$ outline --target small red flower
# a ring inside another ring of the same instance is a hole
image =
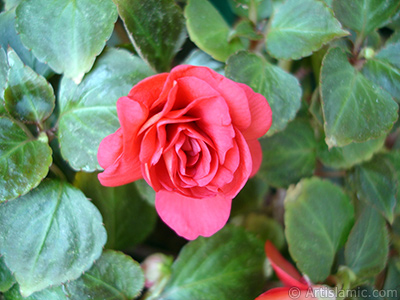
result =
[[[162,220],[180,235],[188,239],[195,239],[200,235],[209,237],[224,226],[230,214],[231,201],[242,188],[250,176],[256,173],[261,163],[262,154],[260,145],[257,139],[267,133],[272,121],[272,112],[265,98],[246,85],[234,82],[208,68],[185,65],[175,67],[170,73],[157,74],[142,81],[132,88],[128,96],[120,98],[117,103],[118,116],[121,126],[115,133],[108,136],[101,142],[98,153],[99,164],[106,170],[98,176],[100,181],[104,186],[116,186],[126,184],[142,178],[156,191],[156,209]]]

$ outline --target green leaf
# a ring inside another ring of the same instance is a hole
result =
[[[269,136],[284,129],[289,121],[293,120],[300,107],[302,90],[298,81],[294,76],[286,72],[280,68],[269,63],[262,58],[248,52],[242,51],[232,56],[227,60],[226,72],[226,76],[235,81],[247,84],[256,92],[261,93],[267,100],[271,107],[273,114],[273,120],[272,125],[267,134]]]
[[[4,257],[6,264],[13,273],[20,286],[20,292],[25,297],[52,285],[58,285],[63,282],[77,278],[92,265],[94,260],[98,258],[106,241],[106,233],[102,223],[101,215],[94,205],[88,201],[82,192],[66,183],[53,180],[46,180],[38,187],[26,195],[16,200],[0,204],[0,252]]]
[[[229,299],[242,300],[252,299],[261,293],[263,282],[263,264],[265,257],[262,243],[251,235],[247,233],[242,229],[228,226],[209,238],[200,237],[184,246],[172,267],[172,274],[170,280],[157,300],[185,300],[190,299],[227,300]]]
[[[391,291],[391,295],[386,295],[388,296],[384,299],[387,300],[398,300],[398,295],[400,295],[400,284],[399,286],[400,278],[400,260],[397,256],[397,258],[393,258],[389,260],[388,267],[388,271],[387,273],[383,290],[387,291]]]
[[[3,0],[5,3],[5,10],[9,10],[17,6],[22,0]]]
[[[182,64],[187,64],[197,66],[204,66],[214,70],[224,76],[225,76],[225,65],[222,63],[213,59],[213,58],[206,53],[198,49],[196,49],[191,52]]]
[[[328,181],[315,178],[303,180],[298,184],[288,190],[285,201],[285,232],[291,256],[296,261],[297,265],[302,272],[309,276],[312,282],[320,282],[325,280],[330,273],[331,268],[335,258],[336,253],[345,242],[353,224],[354,211],[349,198],[339,187]]]
[[[382,148],[385,142],[386,135],[384,135],[376,139],[373,139],[363,143],[352,143],[343,147],[332,147],[330,150],[323,139],[320,141],[317,153],[318,157],[324,165],[337,169],[348,169],[364,161],[371,159],[374,154]]]
[[[89,271],[85,272],[78,280],[69,282],[64,287],[68,299],[75,300],[97,299],[108,300],[125,300],[134,298],[138,296],[144,286],[144,276],[139,264],[130,257],[118,252],[106,250],[99,259],[92,267]]]
[[[324,59],[320,77],[322,103],[322,107],[325,121],[324,125],[326,136],[326,142],[330,148],[336,146],[341,147],[354,142],[362,142],[379,137],[390,130],[397,118],[398,105],[388,93],[368,80],[349,63],[345,54],[338,48],[334,48],[329,50]]]
[[[47,174],[52,161],[52,153],[51,149],[47,143],[47,137],[45,135],[37,140],[27,135],[22,128],[8,118],[0,117],[0,202],[14,199],[19,196],[25,194],[38,185]]]
[[[368,59],[362,70],[362,71],[366,78],[367,78],[387,91],[400,103],[400,59],[399,55],[400,51],[400,40],[396,43],[390,43],[371,59]]]
[[[272,9],[273,9],[271,0],[228,0],[231,8],[236,15],[243,17],[248,18],[256,23],[256,22],[269,17],[272,13]]]
[[[4,90],[7,82],[9,66],[8,64],[7,55],[4,50],[0,47],[0,116],[1,116],[7,115],[4,104]]]
[[[116,112],[116,102],[118,98],[126,95],[133,86],[141,80],[154,74],[140,58],[130,55],[127,51],[110,48],[100,57],[92,70],[83,80],[79,86],[75,86],[71,81],[65,78],[61,81],[60,94],[60,106],[59,135],[62,155],[75,170],[93,171],[101,169],[97,161],[97,150],[102,139],[115,131],[119,127],[119,123]]]
[[[171,63],[175,55],[180,49],[186,38],[185,22],[181,9],[177,6],[173,0],[149,0],[145,1],[137,0],[113,0],[117,6],[119,14],[123,21],[128,32],[130,38],[136,50],[144,60],[148,62],[153,68],[161,72],[170,71]]]
[[[2,256],[0,256],[0,292],[4,292],[3,293],[7,291],[13,286],[15,282],[15,278],[13,276],[11,272],[6,265]]]
[[[382,154],[381,156],[376,156],[373,160],[358,166],[354,170],[349,176],[350,183],[357,195],[358,199],[363,201],[373,206],[384,215],[384,216],[391,224],[394,219],[394,210],[396,203],[396,197],[398,186],[397,176],[393,167]]]
[[[262,206],[265,199],[269,191],[269,187],[265,179],[259,171],[256,175],[248,180],[243,188],[235,198],[232,204],[231,212],[231,216],[239,215],[257,210]]]
[[[263,151],[263,158],[261,167],[259,172],[262,177],[266,179],[267,183],[275,187],[287,187],[289,184],[296,183],[302,178],[312,176],[316,163],[316,150],[317,144],[315,139],[313,130],[309,124],[305,121],[299,120],[295,120],[289,124],[285,130],[276,134],[271,137],[260,140]]]
[[[267,51],[274,57],[281,59],[298,59],[310,55],[332,39],[348,35],[348,33],[342,29],[340,24],[334,17],[333,13],[323,2],[316,0],[288,0],[283,4],[273,16],[266,39]]]
[[[37,73],[41,75],[46,77],[53,73],[49,66],[41,62],[34,56],[32,52],[27,49],[21,42],[20,37],[17,33],[15,29],[15,8],[6,12],[0,13],[0,46],[6,51],[7,48],[10,47],[15,51],[24,63],[31,68]]]
[[[96,173],[87,173],[81,172],[76,175],[74,185],[81,189],[93,202],[99,209],[103,217],[104,225],[107,231],[108,238],[106,248],[122,250],[135,245],[143,241],[151,232],[155,225],[157,215],[155,211],[154,206],[150,205],[144,200],[139,195],[135,185],[133,183],[114,188],[101,186]]]
[[[69,78],[73,78],[75,82],[79,82],[85,73],[89,71],[92,67],[96,56],[101,52],[105,45],[106,40],[110,37],[117,19],[117,13],[115,5],[109,0],[98,1],[86,0],[74,1],[76,0],[27,0],[20,3],[16,10],[16,28],[20,35],[22,43],[33,52],[40,61],[47,62],[52,69],[58,73],[62,73]],[[48,32],[51,27],[51,33]]]
[[[229,41],[230,28],[223,18],[208,0],[189,0],[185,8],[184,14],[186,19],[186,25],[191,40],[202,50],[209,54],[218,61],[226,61],[228,57],[239,50],[244,49],[244,45],[238,37]]]
[[[253,212],[248,214],[244,216],[239,216],[233,219],[232,223],[239,225],[243,227],[248,231],[252,233],[263,242],[267,241],[271,241],[278,249],[282,249],[285,244],[285,240],[284,231],[282,225],[275,220],[270,218],[263,214]]]
[[[5,106],[10,115],[14,118],[27,123],[40,123],[51,115],[55,105],[55,98],[53,89],[44,77],[40,76],[27,66],[25,66],[16,53],[9,47],[8,54],[8,60],[10,68],[8,74],[8,80],[4,94]]]
[[[235,27],[233,31],[230,33],[229,40],[231,40],[235,38],[236,37],[241,37],[246,38],[250,40],[259,40],[263,38],[262,34],[256,31],[252,22],[248,20],[241,20]]]
[[[144,179],[139,179],[141,180],[136,180],[134,183],[138,192],[143,199],[147,201],[150,205],[154,206],[155,204],[155,196],[156,194],[154,190]]]
[[[370,206],[364,206],[353,228],[350,233],[348,240],[345,247],[345,259],[346,263],[354,272],[358,278],[367,278],[375,276],[384,269],[388,257],[389,247],[388,232],[387,232],[385,219],[373,208]]]
[[[5,300],[68,300],[63,291],[61,286],[53,287],[48,288],[34,293],[28,297],[24,297],[20,294],[19,290],[19,286],[16,284],[14,287],[4,294],[5,298]]]
[[[397,178],[397,185],[399,189],[400,183],[400,151],[398,150],[394,150],[396,151],[391,151],[386,153],[382,155],[390,165],[393,169],[395,173],[395,178]],[[397,204],[395,208],[395,214],[399,215],[400,213],[400,193],[397,189],[397,194],[396,196],[397,200]]]
[[[340,0],[336,0],[331,3],[336,16],[343,25],[361,34],[361,36],[365,36],[377,28],[381,27],[386,23],[388,18],[394,14],[399,6],[399,0],[360,0],[356,1]]]

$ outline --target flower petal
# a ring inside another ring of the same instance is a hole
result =
[[[302,277],[298,271],[287,261],[284,258],[270,241],[267,241],[265,245],[265,251],[268,258],[271,264],[277,275],[284,285],[288,287],[297,287],[301,289],[308,289],[308,284]]]
[[[210,237],[224,226],[229,218],[231,206],[231,200],[218,195],[214,197],[200,199],[187,197],[175,192],[161,190],[156,193],[156,199],[155,203],[156,209],[161,219],[179,235],[189,240],[193,240],[200,236]]]
[[[147,108],[142,104],[127,97],[122,97],[117,102],[117,111],[121,126],[120,132],[122,132],[123,142],[123,149],[122,153],[113,164],[110,165],[111,157],[115,157],[117,152],[109,149],[113,145],[108,144],[116,139],[111,138],[105,139],[105,142],[100,144],[99,153],[100,153],[98,157],[103,160],[104,166],[106,167],[104,172],[99,174],[98,177],[102,185],[107,186],[117,186],[129,183],[142,178],[141,164],[139,160],[139,144],[135,142],[139,128],[147,118],[148,112]]]
[[[193,66],[187,65],[180,65],[171,70],[171,77],[180,76],[178,77],[194,76],[206,82],[223,97],[228,105],[233,124],[241,130],[250,126],[251,121],[251,117],[248,100],[246,99],[246,95],[237,83],[206,67]]]
[[[251,115],[251,124],[246,130],[242,131],[242,132],[247,141],[248,140],[256,139],[264,135],[269,129],[272,123],[272,111],[265,97],[260,94],[255,92],[248,86],[239,82],[238,84],[246,93],[249,104]]]
[[[251,155],[252,159],[252,171],[250,175],[250,177],[254,176],[258,171],[261,165],[262,161],[262,151],[261,146],[258,140],[249,140],[251,141],[247,141]]]
[[[313,297],[313,292],[311,288],[309,290],[308,288],[304,289],[300,289],[296,287],[289,288],[287,287],[281,287],[279,288],[274,288],[269,290],[258,297],[254,300],[314,300],[312,299],[317,300],[317,298]]]
[[[156,75],[150,76],[136,84],[131,90],[127,96],[131,99],[141,103],[148,108],[150,108],[154,102],[158,99],[164,87],[166,80],[168,76],[168,73],[162,73]]]
[[[109,135],[102,140],[99,146],[97,157],[99,163],[102,168],[105,169],[112,165],[118,158],[122,154],[123,148],[123,140],[122,131],[120,127],[115,133]]]

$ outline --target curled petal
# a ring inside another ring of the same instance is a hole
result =
[[[189,240],[193,240],[200,236],[210,237],[224,226],[229,218],[231,206],[231,199],[218,195],[214,197],[200,199],[187,197],[175,192],[160,190],[156,195],[156,199],[155,203],[156,209],[161,219],[179,235]]]
[[[265,251],[268,258],[279,279],[283,282],[285,286],[290,287],[296,287],[302,289],[308,289],[308,284],[296,269],[287,261],[284,258],[270,241],[267,241],[265,245]]]
[[[314,297],[314,294],[312,289],[304,288],[306,289],[301,289],[297,287],[283,287],[279,288],[274,288],[264,293],[255,299],[256,300],[318,300],[318,298]]]
[[[260,94],[255,92],[248,86],[244,84],[238,83],[238,85],[245,91],[249,103],[251,115],[251,125],[247,129],[242,132],[246,140],[250,140],[259,138],[267,133],[272,123],[272,111],[265,97]]]
[[[251,177],[255,175],[258,171],[261,165],[262,161],[262,151],[261,146],[258,140],[249,140],[251,141],[247,141],[251,155],[252,159],[252,170],[250,176]]]
[[[118,129],[115,133],[109,135],[102,140],[99,146],[97,157],[99,163],[102,168],[105,169],[112,165],[118,158],[122,154],[123,148],[123,141],[122,130]]]

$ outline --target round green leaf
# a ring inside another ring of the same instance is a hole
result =
[[[10,68],[8,74],[8,79],[6,88],[4,92],[5,107],[11,116],[24,122],[29,122],[40,123],[51,115],[55,105],[55,98],[53,90],[51,86],[44,77],[40,76],[27,66],[26,67],[13,50],[9,48],[8,53],[8,60]]]
[[[239,38],[235,38],[228,42],[231,28],[229,26],[213,5],[207,0],[189,0],[185,8],[184,14],[186,19],[186,24],[190,38],[199,48],[209,54],[218,61],[226,61],[230,55],[239,50],[244,49],[244,45]]]
[[[179,51],[186,38],[185,21],[181,9],[177,6],[173,0],[149,0],[145,1],[139,0],[113,0],[117,6],[119,14],[123,21],[128,32],[130,38],[135,48],[142,58],[150,64],[155,69],[161,72],[169,71],[172,60],[177,52]]]
[[[285,201],[285,232],[291,256],[296,261],[297,265],[302,272],[309,276],[312,282],[320,282],[325,280],[330,273],[331,268],[335,258],[336,253],[345,242],[353,224],[354,211],[349,198],[340,188],[330,182],[316,178],[301,180],[303,181],[288,190]]]
[[[16,28],[20,35],[22,43],[33,52],[38,59],[43,62],[47,62],[54,71],[58,73],[64,73],[66,77],[73,78],[75,82],[79,82],[85,73],[90,70],[94,62],[96,56],[101,52],[105,45],[106,40],[111,36],[117,16],[117,11],[115,6],[111,0],[94,1],[90,0],[81,0],[77,1],[73,0],[25,0],[18,5],[16,12],[17,17]]]
[[[374,276],[381,272],[386,265],[389,251],[389,242],[385,219],[373,208],[369,206],[365,206],[363,209],[350,233],[348,240],[345,247],[345,259],[346,263],[354,272],[359,278],[369,278]]]
[[[37,73],[45,77],[53,73],[49,67],[49,66],[37,60],[33,53],[26,48],[21,42],[20,37],[17,33],[15,29],[15,8],[6,12],[0,13],[0,46],[6,51],[8,47],[11,47],[17,54],[25,64],[31,68]]]
[[[396,203],[396,196],[398,188],[398,182],[395,170],[388,160],[382,155],[375,157],[373,160],[356,167],[349,177],[351,185],[355,191],[359,199],[373,206],[384,215],[387,220],[392,223],[394,219],[394,210]]]
[[[69,282],[64,286],[64,290],[68,298],[72,300],[88,300],[92,299],[113,300],[125,300],[137,297],[144,287],[144,276],[139,264],[130,257],[118,252],[106,250],[95,264],[77,280]]]
[[[289,124],[285,130],[276,134],[271,137],[260,140],[263,151],[263,158],[260,170],[260,175],[265,178],[268,184],[275,187],[286,187],[290,184],[298,182],[302,178],[312,176],[316,163],[316,150],[317,144],[315,139],[313,130],[307,122],[299,120],[295,120]]]
[[[390,130],[397,118],[398,105],[388,93],[368,80],[349,63],[345,54],[338,48],[333,48],[328,51],[323,61],[320,80],[321,87],[322,107],[325,121],[324,125],[326,136],[326,142],[330,148],[336,146],[341,147],[354,142],[362,142],[379,137]]]
[[[297,59],[310,55],[332,39],[348,35],[348,32],[342,30],[341,25],[334,17],[333,12],[322,2],[318,0],[288,0],[283,4],[273,16],[266,39],[266,44],[268,52],[273,56],[280,59]]]
[[[390,43],[376,55],[372,59],[368,59],[362,70],[363,74],[369,79],[373,82],[380,86],[387,91],[400,103],[400,40],[396,43]]]
[[[226,69],[226,76],[235,81],[247,84],[256,92],[261,93],[267,100],[271,107],[273,114],[273,119],[272,126],[266,135],[271,135],[284,129],[289,121],[293,119],[300,107],[302,90],[298,81],[294,76],[286,72],[280,68],[269,63],[262,58],[254,54],[242,51],[228,58]]]
[[[65,295],[61,287],[62,286],[55,287],[51,287],[34,293],[28,297],[23,297],[20,292],[19,289],[19,285],[17,284],[12,287],[13,288],[8,291],[4,294],[5,300],[68,300]]]
[[[135,245],[143,241],[151,232],[155,225],[157,215],[153,205],[151,205],[140,196],[134,183],[129,184],[118,187],[105,187],[100,184],[96,173],[87,173],[81,172],[76,175],[74,184],[84,192],[86,196],[90,198],[100,211],[103,217],[104,225],[107,231],[108,238],[106,248],[117,249],[122,250]]]
[[[367,35],[375,29],[382,27],[395,12],[399,5],[399,0],[359,0],[355,1],[343,0],[334,0],[332,6],[336,16],[343,25],[359,33],[363,36]]]
[[[172,267],[172,274],[170,279],[165,288],[157,299],[160,300],[184,300],[191,299],[226,300],[230,299],[241,300],[253,299],[261,293],[263,282],[263,263],[265,259],[265,255],[263,249],[263,243],[240,228],[226,226],[224,229],[209,238],[200,237],[184,246]]]
[[[10,289],[14,284],[15,283],[15,279],[11,272],[6,265],[2,256],[0,256],[0,292],[4,292],[3,293]]]
[[[47,143],[47,137],[36,140],[27,136],[23,129],[9,119],[4,117],[0,117],[0,202],[14,199],[19,196],[25,194],[38,185],[47,174],[52,161],[52,153],[51,149]]]
[[[0,204],[0,252],[4,257],[6,264],[13,273],[20,286],[20,292],[25,297],[52,285],[58,285],[63,282],[78,278],[82,273],[90,268],[94,260],[98,258],[106,241],[106,232],[102,224],[102,219],[100,214],[93,204],[89,202],[81,191],[64,182],[46,180],[38,187],[26,195],[16,200]]]
[[[317,154],[319,158],[322,162],[326,166],[338,169],[347,169],[352,167],[364,161],[371,159],[374,154],[382,148],[385,142],[386,137],[385,135],[375,139],[373,139],[363,143],[352,143],[343,147],[332,147],[330,150],[323,139],[320,141]]]
[[[92,171],[101,169],[97,161],[97,150],[102,139],[116,130],[119,126],[116,110],[116,102],[118,98],[128,94],[129,90],[139,81],[154,74],[140,58],[130,55],[126,50],[108,49],[97,61],[93,69],[77,87],[72,81],[65,78],[61,81],[60,94],[60,106],[59,135],[62,155],[70,164],[76,170]]]

